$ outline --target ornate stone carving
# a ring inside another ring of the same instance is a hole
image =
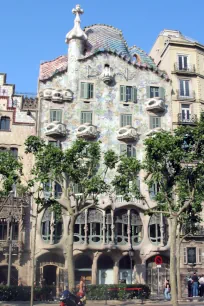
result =
[[[64,90],[62,93],[62,97],[64,101],[72,101],[73,97],[73,95],[72,91],[68,89],[69,90]]]
[[[146,109],[147,111],[158,112],[163,112],[165,109],[165,105],[163,99],[155,97],[154,98],[148,99],[149,100],[145,103]]]
[[[43,95],[44,99],[49,99],[49,101],[52,97],[52,89],[47,88],[47,89],[44,90]]]
[[[125,126],[119,129],[118,133],[117,134],[117,138],[118,140],[129,141],[133,141],[137,139],[138,138],[138,134],[136,129],[129,125]]]
[[[80,5],[76,5],[76,8],[72,10],[72,13],[76,15],[74,22],[74,28],[66,35],[66,39],[65,42],[68,43],[71,41],[69,40],[76,39],[87,40],[87,36],[83,30],[81,29],[80,24],[81,23],[80,16],[81,15],[84,13],[83,9],[81,9]]]
[[[66,90],[61,90],[45,89],[43,93],[43,95],[44,99],[48,100],[52,100],[52,102],[59,103],[63,103],[65,101],[72,101],[73,97],[73,95],[72,91],[68,89]]]
[[[58,121],[54,121],[50,123],[49,123],[45,129],[45,135],[48,136],[65,136],[66,134],[66,129],[65,125]]]
[[[113,72],[112,68],[108,65],[105,65],[105,66],[102,73],[102,79],[105,84],[110,84],[112,82],[113,78]]]
[[[62,92],[57,90],[53,90],[52,95],[52,102],[62,103],[63,101],[63,97]]]
[[[93,125],[90,123],[87,123],[80,125],[77,131],[77,134],[76,134],[78,138],[92,139],[96,138],[98,134],[97,127]]]

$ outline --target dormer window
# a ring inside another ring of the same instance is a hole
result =
[[[82,82],[81,85],[81,92],[80,97],[83,99],[93,99],[94,85],[95,84],[91,83]]]
[[[127,86],[121,85],[120,88],[120,101],[127,102],[137,102],[137,88],[134,86]]]

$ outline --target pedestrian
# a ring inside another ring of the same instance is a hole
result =
[[[85,277],[83,276],[81,276],[79,285],[77,286],[79,289],[78,293],[77,294],[77,298],[78,296],[79,300],[85,304],[86,300],[85,290],[86,292],[85,284]],[[79,302],[78,304],[80,304]]]
[[[171,298],[170,294],[171,290],[170,284],[168,279],[167,281],[166,279],[165,284],[164,295],[166,300],[169,301]]]
[[[187,279],[188,293],[188,297],[192,297],[192,278],[189,274],[186,278]]]
[[[200,296],[203,297],[204,297],[204,274],[202,274],[199,280],[200,288]]]
[[[198,277],[196,273],[195,271],[192,277],[192,283],[193,293],[193,297],[197,297],[198,295]]]

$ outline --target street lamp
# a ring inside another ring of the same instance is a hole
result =
[[[131,285],[132,283],[132,269],[133,271],[132,266],[132,262],[134,255],[134,251],[135,250],[131,249],[129,251],[130,262],[131,270]]]

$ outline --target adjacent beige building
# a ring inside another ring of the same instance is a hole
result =
[[[175,128],[179,125],[194,125],[202,112],[204,111],[204,45],[188,37],[184,36],[181,32],[173,30],[165,30],[160,33],[153,46],[150,52],[150,54],[159,69],[166,71],[172,82],[172,114],[173,128]],[[196,271],[201,275],[204,271],[203,267],[204,245],[204,229],[202,223],[200,228],[195,236],[186,238],[182,245],[181,258],[181,271],[183,279],[183,287],[186,283],[185,278],[190,272]]]
[[[12,265],[11,278],[11,284],[17,284],[19,281],[25,284],[29,283],[30,272],[30,200],[21,198],[14,185],[13,192],[5,203],[0,212],[0,283],[7,284],[8,264],[9,260],[8,243],[12,226],[12,244],[11,261]],[[37,99],[25,98],[23,96],[15,94],[15,85],[7,84],[6,81],[6,74],[0,72],[0,150],[9,150],[16,158],[20,158],[23,164],[23,177],[21,178],[22,184],[27,184],[26,183],[30,177],[30,172],[32,165],[32,155],[24,153],[25,148],[24,143],[28,136],[36,134],[36,113]],[[1,197],[0,205],[4,201]],[[10,214],[12,212],[12,219],[11,221]]]

